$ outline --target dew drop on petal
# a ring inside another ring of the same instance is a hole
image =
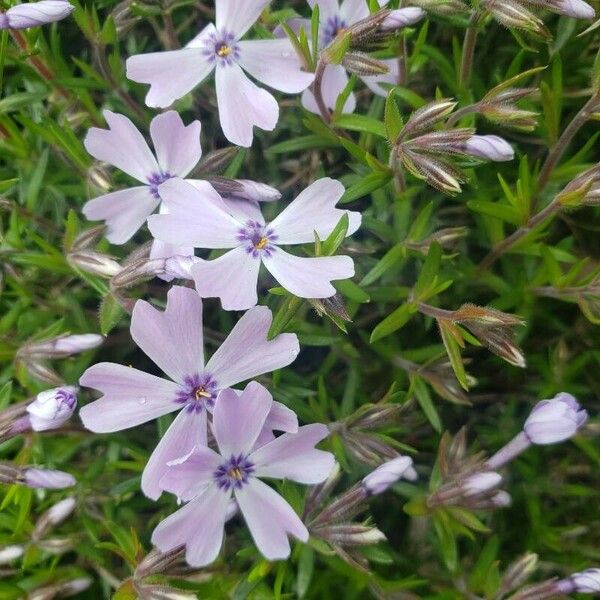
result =
[[[147,398],[144,396],[143,396],[139,398],[139,403],[142,405],[146,403],[147,402]]]

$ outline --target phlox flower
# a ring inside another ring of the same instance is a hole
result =
[[[138,55],[129,58],[126,63],[128,79],[151,86],[146,98],[146,105],[153,107],[166,107],[192,90],[214,70],[219,118],[224,135],[231,143],[247,147],[252,144],[254,126],[270,131],[274,129],[279,117],[279,106],[274,97],[251,81],[245,72],[270,87],[286,93],[299,93],[313,81],[315,75],[302,70],[302,64],[288,39],[240,40],[256,21],[270,0],[215,0],[216,24],[208,24],[184,49]]]
[[[5,12],[0,14],[0,30],[5,29],[24,29],[32,27],[39,26],[64,19],[71,14],[75,7],[66,0],[42,0],[42,1],[16,5],[11,7]]]
[[[326,479],[334,465],[333,454],[313,448],[330,433],[325,425],[315,424],[300,427],[296,433],[286,433],[264,445],[258,446],[257,441],[272,410],[273,399],[267,390],[256,382],[251,382],[240,396],[231,390],[222,390],[213,413],[213,431],[218,447],[218,453],[206,446],[197,446],[190,454],[172,462],[160,482],[162,489],[175,493],[180,500],[188,503],[157,526],[152,535],[152,541],[163,553],[185,544],[187,562],[193,566],[205,566],[217,557],[223,540],[224,526],[231,497],[233,496],[259,550],[269,560],[283,559],[290,555],[289,534],[304,542],[308,541],[309,533],[299,517],[284,499],[260,479],[265,478],[286,479],[305,484],[314,485]]]
[[[297,296],[305,298],[324,298],[333,296],[336,291],[330,281],[351,278],[354,274],[353,260],[348,256],[302,257],[287,253],[280,246],[315,242],[315,231],[321,239],[326,239],[345,212],[349,218],[348,236],[356,231],[362,218],[359,213],[335,208],[345,189],[341,183],[329,178],[322,178],[310,185],[271,222],[266,223],[260,211],[237,210],[231,205],[225,205],[208,183],[197,182],[193,185],[177,179],[170,180],[159,186],[159,192],[169,205],[169,214],[151,216],[148,221],[150,230],[155,237],[170,243],[178,242],[206,249],[228,249],[229,251],[214,260],[199,260],[191,266],[191,274],[201,297],[220,297],[224,310],[244,310],[257,304],[257,283],[261,262],[285,289]],[[205,196],[211,201],[203,203],[201,212],[197,208]]]
[[[318,4],[320,25],[319,32],[319,49],[326,48],[342,30],[367,17],[370,13],[366,0],[342,0],[340,4],[337,0],[307,0],[312,9]],[[341,65],[328,64],[325,69],[322,82],[322,89],[323,99],[327,107],[333,110],[340,94],[348,83],[349,79],[345,68]],[[370,75],[361,77],[365,84],[377,95],[386,96],[388,91],[382,84],[398,84],[399,66],[397,58],[379,60],[388,67],[388,72],[382,75]],[[425,13],[421,9],[414,7],[408,7],[394,12],[401,14],[405,14],[407,23],[413,23],[421,19]],[[302,93],[302,104],[307,110],[319,114],[319,110],[311,90],[307,89]],[[349,113],[354,112],[356,105],[355,95],[351,93],[346,102],[343,111]],[[297,20],[294,29],[302,25],[307,33],[311,31],[310,21],[306,20]],[[389,0],[379,0],[380,7],[386,5]]]
[[[133,339],[142,350],[170,379],[154,376],[133,368],[111,363],[99,363],[87,369],[80,379],[81,385],[99,390],[104,396],[81,408],[80,415],[85,426],[95,432],[112,432],[130,428],[175,411],[179,413],[152,454],[142,476],[142,492],[155,500],[162,493],[158,483],[167,468],[167,463],[186,454],[195,446],[207,444],[207,413],[213,411],[219,391],[256,376],[289,365],[299,353],[298,339],[294,334],[282,334],[268,342],[267,337],[273,316],[267,307],[256,307],[243,315],[224,342],[206,363],[204,359],[202,327],[202,302],[195,290],[174,286],[169,290],[165,312],[161,312],[144,301],[137,301],[133,311],[130,330]],[[298,428],[295,413],[275,401],[265,425],[271,429],[264,432],[260,440],[271,439],[271,430],[294,431]]]

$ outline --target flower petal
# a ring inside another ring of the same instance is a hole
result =
[[[122,244],[128,241],[142,226],[160,203],[160,199],[155,197],[147,186],[141,186],[121,190],[100,196],[89,201],[84,205],[82,211],[86,218],[93,221],[102,220],[106,222],[107,228],[106,238],[113,244]]]
[[[5,14],[8,19],[8,27],[11,29],[22,29],[42,25],[60,20],[66,17],[76,8],[66,0],[41,0],[41,1],[14,6],[8,9]]]
[[[257,376],[286,366],[294,361],[299,352],[299,343],[296,335],[288,333],[280,334],[272,340],[268,340],[268,334],[272,321],[272,314],[269,308],[262,306],[257,306],[247,311],[236,324],[228,336],[208,362],[206,366],[206,372],[210,373],[216,380],[220,389],[228,387]],[[232,279],[236,286],[241,285],[237,279]]]
[[[216,2],[216,28],[220,31],[225,30],[234,34],[236,39],[240,39],[258,19],[265,7],[269,4],[270,0],[227,0],[227,1]]]
[[[144,494],[155,501],[159,498],[163,490],[162,479],[166,474],[171,472],[168,463],[187,455],[198,446],[207,446],[207,416],[204,410],[198,413],[184,408],[179,413],[160,441],[151,455],[142,474],[141,487]],[[192,481],[188,480],[181,480],[182,489],[186,489],[192,485]]]
[[[277,244],[297,244],[314,242],[314,235],[316,231],[321,240],[326,239],[345,213],[349,216],[349,224],[347,235],[351,235],[359,228],[361,221],[360,213],[336,208],[335,206],[345,191],[343,186],[339,181],[328,178],[321,178],[302,191],[296,199],[286,207],[270,225],[277,236]]]
[[[111,363],[99,363],[87,369],[79,380],[80,385],[98,390],[104,395],[100,398],[81,408],[80,416],[86,428],[98,433],[118,431],[132,427],[177,410],[181,406],[174,402],[179,386],[172,382],[143,372],[133,368]]]
[[[209,75],[215,66],[207,60],[202,48],[184,48],[184,49],[136,55],[128,58],[126,62],[126,70],[127,78],[138,83],[151,84],[145,100],[147,107],[166,107],[187,94]]]
[[[206,445],[196,445],[190,452],[181,458],[168,461],[168,467],[160,480],[160,489],[176,494],[179,502],[186,502],[201,494],[204,489],[214,480],[214,473],[223,461],[222,457]],[[206,419],[204,419],[204,433],[206,436]]]
[[[270,257],[263,257],[263,263],[279,283],[288,291],[301,298],[325,298],[333,296],[336,292],[335,288],[331,285],[330,281],[351,278],[354,274],[354,265],[352,259],[347,256],[315,257],[299,257],[289,254],[278,247]]]
[[[154,237],[174,244],[189,245],[200,248],[230,248],[240,245],[237,236],[242,225],[229,214],[221,198],[208,182],[195,180],[194,186],[179,178],[171,178],[158,187],[159,194],[167,206],[168,214],[153,215],[148,221],[149,229]]]
[[[251,256],[243,246],[239,246],[214,260],[200,260],[192,266],[191,273],[195,283],[197,292],[204,298],[219,297],[223,310],[246,310],[257,304],[257,286],[260,260]]]
[[[234,492],[236,500],[243,515],[256,545],[260,552],[269,560],[275,560],[287,558],[290,553],[290,548],[287,533],[306,543],[310,534],[298,516],[287,502],[269,486],[257,479],[253,478],[247,484]]]
[[[184,457],[169,462],[167,470],[160,480],[160,486],[163,491],[171,492],[177,496],[178,503],[189,501],[201,495],[214,481],[214,473],[223,461],[222,457],[207,446],[199,445]]]
[[[279,402],[273,401],[270,412],[260,433],[252,449],[260,448],[275,439],[274,431],[281,431],[295,433],[298,431],[298,419],[296,414],[290,409]]]
[[[250,382],[241,394],[228,388],[221,391],[217,399],[213,414],[212,428],[219,448],[220,454],[224,457],[248,454],[254,445],[270,412],[273,400],[271,395],[266,388],[256,382]]]
[[[381,85],[383,83],[394,85],[398,85],[399,79],[399,68],[398,59],[383,59],[382,61],[388,68],[388,72],[384,74],[380,75],[362,76],[362,79],[367,86],[376,94],[382,96],[387,96],[389,89]]]
[[[147,356],[174,381],[182,384],[186,376],[193,376],[201,372],[204,366],[202,320],[202,300],[194,290],[179,286],[173,286],[168,292],[166,309],[163,313],[142,299],[137,301],[133,310],[130,329],[132,338]]]
[[[269,92],[260,88],[250,81],[238,64],[216,68],[216,89],[221,127],[226,138],[231,142],[239,146],[248,147],[252,144],[254,126],[270,131],[274,129],[279,117],[279,107],[277,101]],[[252,0],[242,0],[247,3]]]
[[[297,482],[307,484],[316,484],[325,480],[329,475],[334,464],[334,456],[329,452],[322,451],[314,448],[316,444],[329,435],[329,429],[323,424],[311,424],[299,428],[297,433],[285,433],[269,443],[257,449],[250,455],[249,459],[256,467],[254,475],[258,477],[270,477],[280,479],[290,479]]]
[[[339,4],[338,0],[307,0],[310,7],[314,10],[315,5],[319,5],[319,12],[320,22],[323,26],[329,18],[334,17],[339,14]],[[310,34],[310,26],[305,31]]]
[[[343,66],[339,65],[327,65],[324,71],[322,83],[322,93],[325,104],[330,110],[334,109],[339,96],[344,89],[348,82],[348,76]],[[311,89],[306,89],[302,95],[302,105],[308,110],[319,115],[320,112]],[[354,93],[351,93],[346,102],[343,109],[343,113],[353,113],[356,107],[356,99]]]
[[[264,225],[265,221],[258,203],[244,199],[232,197],[224,197],[223,201],[227,207],[229,213],[236,219],[241,222],[246,222],[249,220],[255,221]]]
[[[244,70],[261,82],[277,90],[287,93],[299,93],[308,87],[314,79],[314,73],[307,72],[302,69],[302,65],[288,37],[282,39],[252,40],[239,42],[240,52],[239,63]]]
[[[164,520],[157,526],[152,535],[152,543],[164,553],[181,545],[186,545],[186,560],[189,565],[195,567],[202,567],[214,561],[218,555],[223,541],[224,527],[229,499],[229,495],[220,490],[217,486],[210,486],[199,496]]]
[[[89,130],[84,141],[85,148],[96,159],[113,165],[143,183],[148,183],[149,178],[160,170],[155,158],[142,135],[129,118],[120,114],[105,110],[103,114],[109,127],[107,130],[94,127]]]
[[[196,166],[202,155],[200,140],[201,125],[198,119],[186,126],[177,112],[168,111],[155,117],[150,124],[150,132],[159,165],[163,173],[173,176],[184,177]]]
[[[366,18],[369,14],[369,8],[366,0],[342,0],[339,13],[342,20],[348,25],[352,24],[362,19]]]

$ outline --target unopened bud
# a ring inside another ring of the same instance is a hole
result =
[[[442,99],[428,104],[413,112],[402,131],[403,135],[415,133],[431,127],[438,122],[446,118],[453,111],[457,104],[454,100]]]
[[[406,7],[397,10],[393,10],[389,13],[381,24],[380,29],[384,31],[395,31],[407,26],[413,25],[425,17],[425,11],[419,7]]]
[[[345,321],[351,321],[350,315],[348,313],[342,297],[338,292],[335,295],[328,298],[316,299],[311,299],[309,300],[311,304],[316,311],[318,315],[322,316],[325,315],[338,317]]]
[[[69,517],[73,511],[76,505],[76,500],[72,497],[68,497],[54,505],[45,513],[50,524],[54,526],[58,525]]]
[[[23,555],[25,550],[22,546],[16,545],[7,545],[9,546],[0,547],[0,565],[4,565],[9,563],[19,558]]]
[[[595,12],[594,8],[582,0],[557,0],[550,9],[559,14],[579,19],[595,19]]]
[[[21,482],[32,488],[61,489],[74,486],[76,483],[76,479],[68,473],[62,471],[33,468],[25,468],[21,474]]]
[[[600,593],[600,568],[591,568],[581,572],[573,574],[570,578],[574,586],[574,591],[578,593],[595,594]]]
[[[57,386],[61,385],[63,382],[62,378],[51,368],[34,359],[21,359],[29,375],[47,384]]]
[[[508,161],[514,159],[514,151],[508,142],[499,136],[491,135],[474,135],[466,141],[465,145],[467,153],[473,156],[487,160],[496,161]]]
[[[386,64],[366,54],[355,52],[347,52],[344,56],[341,63],[344,68],[351,73],[361,76],[367,76],[384,75],[390,70]]]
[[[198,596],[194,593],[163,585],[139,584],[135,586],[139,600],[195,600]]]
[[[56,538],[36,539],[36,545],[47,553],[55,555],[60,555],[70,551],[76,546],[76,540],[72,538],[64,537],[62,538]]]
[[[233,146],[213,151],[203,157],[198,167],[198,171],[203,173],[210,174],[218,173],[226,167],[231,162],[238,152],[240,148]]]
[[[90,587],[92,583],[92,579],[88,577],[80,577],[64,583],[60,584],[60,597],[68,597],[76,595],[86,590]]]
[[[581,408],[575,397],[567,393],[560,393],[550,400],[542,400],[534,407],[523,428],[525,434],[531,443],[541,445],[554,444],[571,438],[586,421],[588,416],[587,411]]]
[[[109,192],[112,187],[112,180],[108,171],[106,168],[97,164],[91,167],[88,171],[88,180],[90,184],[104,192]]]
[[[491,504],[495,507],[500,508],[504,508],[509,507],[512,503],[512,499],[509,493],[503,490],[500,490],[494,494],[490,499]]]
[[[537,115],[535,112],[519,109],[515,107],[492,103],[494,104],[481,104],[479,112],[490,121],[505,127],[511,127],[523,131],[531,131],[537,126]]]
[[[143,558],[135,570],[135,576],[139,579],[156,574],[164,574],[175,564],[183,560],[185,553],[185,546],[180,546],[164,553],[155,548]]]
[[[482,4],[488,9],[496,20],[506,27],[527,30],[546,38],[551,36],[541,20],[528,10],[521,5],[514,1],[508,0],[485,0]]]
[[[428,12],[431,12],[443,16],[454,16],[461,13],[465,13],[468,11],[468,7],[459,0],[412,0],[412,4],[420,7],[424,9]]]
[[[400,456],[381,465],[362,480],[362,484],[369,494],[376,495],[383,493],[392,485],[402,478],[412,481],[416,480],[417,474],[413,467],[412,457]]]
[[[334,545],[349,546],[364,546],[376,544],[386,540],[386,537],[378,528],[350,523],[335,525],[314,529],[311,533],[325,540]]]
[[[503,575],[502,579],[501,588],[499,594],[503,595],[520,587],[537,568],[538,560],[538,555],[533,553],[528,553],[518,559],[514,562],[510,564]]]
[[[37,343],[31,343],[21,351],[27,354],[47,358],[61,358],[84,352],[99,347],[104,341],[104,337],[97,334],[79,334],[75,335],[64,335]]]
[[[27,406],[31,426],[34,431],[44,431],[58,428],[70,418],[76,408],[77,402],[76,394],[78,390],[76,387],[68,386],[45,391],[38,394],[33,402]]]
[[[106,255],[93,251],[79,251],[67,254],[67,260],[71,266],[82,270],[93,275],[110,278],[121,272],[121,267],[117,261]]]
[[[434,188],[451,195],[461,192],[461,182],[464,181],[464,177],[449,161],[419,154],[409,150],[402,152],[400,156],[403,164],[414,176],[424,180]]]
[[[470,476],[462,483],[463,492],[466,497],[475,496],[488,492],[499,485],[503,479],[498,473],[491,471],[481,471]]]

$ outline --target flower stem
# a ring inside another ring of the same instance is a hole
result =
[[[468,27],[465,33],[459,77],[459,81],[461,88],[465,89],[469,84],[471,76],[473,64],[474,54],[478,32],[479,22],[483,13],[479,9],[472,12]]]
[[[486,461],[485,466],[491,470],[495,470],[507,464],[529,447],[531,443],[524,432],[521,432],[516,436],[507,444]]]
[[[327,63],[321,56],[317,63],[313,85],[313,92],[317,106],[319,109],[321,116],[325,123],[329,124],[331,121],[331,114],[324,101],[322,90],[323,78]]]
[[[536,192],[531,202],[532,211],[535,209],[538,199],[548,182],[554,169],[566,150],[568,146],[576,134],[589,118],[591,114],[600,104],[600,91],[597,91],[586,103],[575,116],[566,128],[548,155],[543,165],[538,178]]]
[[[390,156],[388,162],[388,167],[392,170],[393,174],[393,178],[394,188],[397,194],[403,194],[406,190],[406,183],[404,175],[402,168],[397,159],[394,147],[390,151]]]
[[[454,320],[455,311],[451,311],[435,307],[422,302],[419,302],[417,306],[418,311],[425,315],[438,319]]]

